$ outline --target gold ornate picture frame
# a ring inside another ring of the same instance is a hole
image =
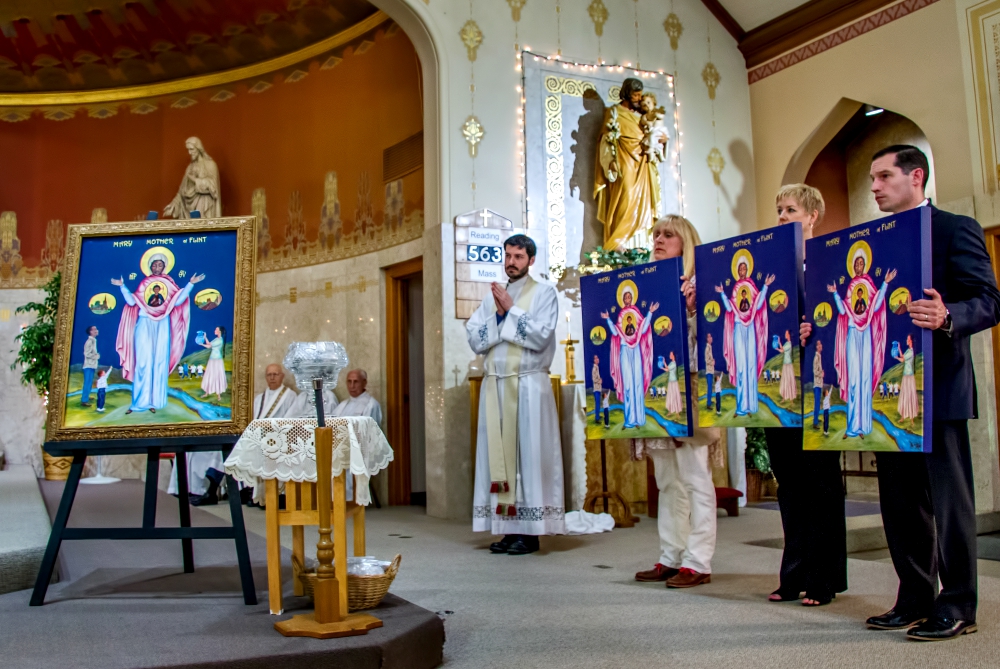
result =
[[[46,439],[54,441],[199,436],[240,434],[250,420],[254,341],[256,218],[242,217],[69,225],[49,393]]]

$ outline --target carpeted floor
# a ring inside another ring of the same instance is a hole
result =
[[[233,540],[194,540],[195,574],[182,573],[180,541],[64,541],[60,554],[63,581],[50,587],[44,607],[29,607],[30,589],[0,596],[0,667],[13,669],[170,667],[228,669],[318,669],[332,666],[371,669],[433,667],[440,661],[444,630],[439,617],[392,594],[370,613],[383,620],[384,626],[364,636],[326,640],[283,637],[273,629],[273,623],[312,608],[307,599],[291,597],[290,574],[286,574],[285,615],[278,617],[267,612],[265,540],[253,533],[247,536],[259,601],[257,606],[244,606]],[[136,480],[101,486],[81,486],[68,526],[140,526],[143,483]],[[161,492],[158,499],[157,525],[177,527],[177,500]],[[216,507],[216,512],[226,508],[225,520],[192,508],[193,526],[229,525],[228,507]],[[43,496],[52,514],[58,503],[63,483],[41,481]],[[289,565],[290,555],[286,550],[283,563]]]
[[[670,591],[657,584],[636,584],[632,573],[652,565],[658,554],[655,522],[645,518],[635,527],[597,536],[544,538],[541,553],[520,557],[490,555],[486,549],[492,537],[470,532],[469,523],[428,518],[420,507],[398,507],[369,511],[368,553],[388,558],[398,552],[404,559],[392,593],[443,616],[447,635],[444,653],[445,667],[562,668],[737,667],[741,668],[862,667],[913,669],[926,666],[997,667],[1000,597],[999,563],[981,561],[979,633],[951,642],[930,645],[907,642],[901,633],[866,631],[863,619],[892,605],[897,580],[884,552],[849,561],[850,590],[828,607],[809,609],[796,604],[771,604],[764,600],[776,584],[781,551],[747,543],[781,536],[779,513],[763,509],[743,509],[739,518],[721,518],[712,584],[684,591]],[[71,570],[76,582],[52,587],[52,597],[70,612],[59,641],[79,654],[79,661],[64,666],[109,666],[99,635],[83,635],[88,598],[114,597],[123,609],[119,624],[127,631],[150,601],[149,583],[129,594],[130,570],[143,567],[129,562],[144,553],[140,542],[127,542],[113,552],[95,550],[90,559],[118,583],[112,596]],[[213,574],[212,597],[226,590],[210,629],[220,643],[236,649],[255,642],[272,620],[262,605],[252,612],[240,602],[235,568],[214,568],[210,545],[227,542],[196,542],[196,561],[202,574]],[[38,644],[37,628],[55,629],[26,607],[27,592],[0,597],[0,643],[8,660],[12,646],[25,652],[24,644]],[[185,614],[186,601],[168,597],[156,623],[149,623],[151,643],[165,655],[181,641],[172,631]],[[263,511],[245,508],[254,559],[259,588],[263,588]],[[164,577],[164,591],[177,591],[181,578],[174,564],[172,577]],[[221,505],[206,511],[228,518],[228,510]],[[173,519],[175,505],[160,511]],[[10,607],[11,597],[25,600]],[[105,634],[119,633],[113,625]],[[282,540],[290,546],[290,532]]]
[[[764,601],[777,584],[780,550],[750,545],[746,542],[781,536],[779,514],[773,510],[743,509],[739,518],[719,518],[719,539],[712,583],[689,590],[667,590],[660,584],[640,584],[633,580],[634,571],[652,566],[659,554],[655,523],[644,517],[636,527],[596,536],[543,538],[541,553],[520,557],[488,554],[489,535],[471,533],[469,523],[428,518],[418,507],[397,507],[369,511],[368,552],[388,558],[399,551],[404,559],[392,591],[419,605],[442,613],[446,620],[445,667],[564,668],[736,667],[740,668],[863,667],[912,669],[925,666],[996,667],[1000,641],[1000,581],[996,563],[982,562],[980,589],[980,632],[949,643],[923,644],[907,641],[902,633],[865,630],[863,620],[892,606],[897,580],[884,555],[849,561],[850,590],[828,607],[809,609],[797,604],[775,604]],[[263,511],[248,509],[248,526],[263,533]]]

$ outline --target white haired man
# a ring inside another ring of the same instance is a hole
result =
[[[349,416],[367,416],[372,418],[381,425],[382,413],[379,402],[366,391],[368,379],[366,371],[362,369],[354,369],[347,373],[347,387],[350,398],[344,402],[337,405],[331,413],[334,417]]]
[[[349,395],[349,399],[337,405],[332,412],[333,417],[365,416],[373,418],[381,427],[382,413],[379,402],[366,391],[368,379],[366,371],[359,368],[348,372],[346,382]],[[348,499],[353,499],[353,476],[348,476],[346,494]]]

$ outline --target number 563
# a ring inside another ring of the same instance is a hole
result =
[[[503,254],[501,247],[495,246],[489,246],[469,245],[467,248],[467,259],[471,262],[485,262],[498,263],[502,262]]]

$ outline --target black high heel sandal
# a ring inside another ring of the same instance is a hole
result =
[[[780,603],[800,600],[801,591],[792,591],[779,588],[770,594],[768,598],[768,602]],[[779,598],[773,598],[776,594]]]
[[[836,594],[829,594],[822,596],[816,596],[812,595],[807,591],[805,596],[803,599],[813,600],[814,603],[807,603],[803,601],[802,606],[813,607],[823,606],[829,604],[832,600],[836,598]]]

